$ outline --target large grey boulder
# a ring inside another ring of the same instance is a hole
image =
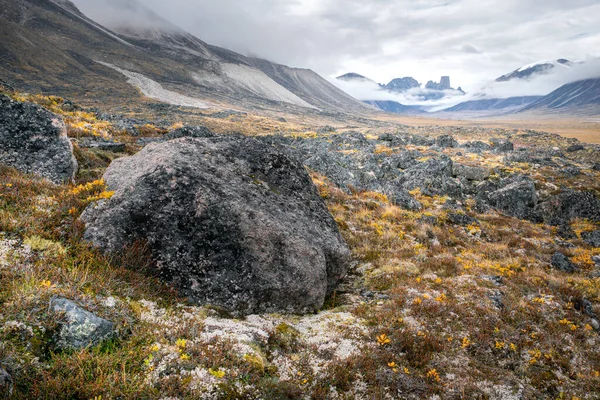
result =
[[[76,350],[94,346],[99,344],[103,341],[112,337],[114,333],[114,324],[84,309],[75,303],[65,298],[53,298],[50,303],[50,309],[56,313],[62,314],[64,320],[62,323],[56,339],[56,348],[61,350],[76,349]]]
[[[501,188],[488,194],[488,200],[490,205],[508,215],[523,219],[534,220],[538,219],[534,209],[537,204],[537,196],[535,187],[535,183],[530,177],[520,176],[512,179],[508,179]]]
[[[5,95],[0,95],[0,163],[8,165],[26,173],[34,173],[46,178],[55,183],[60,183],[72,180],[77,170],[77,162],[73,154],[73,148],[67,136],[66,126],[60,117],[34,104],[14,101]]]
[[[117,252],[139,240],[148,244],[156,263],[157,273],[195,302],[220,306],[238,314],[269,312],[291,312],[300,313],[318,310],[346,273],[349,265],[349,251],[310,177],[300,162],[280,151],[252,138],[215,137],[202,139],[184,138],[162,143],[152,143],[135,156],[114,161],[103,176],[110,190],[116,192],[112,198],[88,207],[81,218],[86,224],[85,238],[108,252]]]

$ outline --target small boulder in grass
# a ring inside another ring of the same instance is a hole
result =
[[[11,375],[7,371],[0,367],[0,398],[11,398],[13,391],[13,380]]]
[[[552,267],[563,272],[572,273],[577,271],[576,267],[567,256],[560,252],[556,252],[552,257],[551,262]]]
[[[114,336],[114,324],[84,309],[74,302],[64,298],[57,297],[51,300],[50,305],[50,309],[61,316],[61,326],[56,339],[56,348],[60,350],[67,350],[71,349],[78,350],[97,345]]]

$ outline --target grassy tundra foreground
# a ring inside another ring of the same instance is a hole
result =
[[[74,145],[80,168],[75,184],[55,185],[4,166],[0,171],[0,366],[13,376],[13,398],[155,399],[296,399],[474,398],[507,399],[594,399],[600,397],[600,343],[596,316],[600,313],[599,249],[583,241],[586,233],[600,230],[599,222],[578,218],[569,221],[570,235],[561,235],[559,227],[512,218],[492,209],[479,212],[473,199],[465,199],[462,210],[453,212],[451,197],[410,191],[423,208],[411,211],[400,208],[378,191],[342,190],[319,172],[311,175],[351,250],[354,262],[350,274],[317,315],[298,316],[271,314],[235,319],[217,308],[190,305],[173,290],[148,273],[152,260],[141,242],[118,257],[106,257],[82,241],[83,227],[78,218],[88,204],[111,196],[100,177],[112,159],[138,152],[138,139],[87,112],[62,110],[61,99],[36,96],[22,97],[63,115],[71,138],[102,137],[126,144],[119,153]],[[506,160],[492,153],[468,154],[454,147],[438,150],[453,161],[489,169],[494,175],[519,173],[534,177],[538,191],[552,191],[561,187],[599,192],[600,172],[589,166],[600,158],[597,150],[568,153],[569,161],[582,173],[568,176],[548,166]],[[54,295],[69,298],[102,317],[116,323],[118,336],[99,346],[78,351],[55,351],[52,341],[60,321],[47,307]],[[204,125],[222,134],[235,130],[247,135],[275,133],[298,138],[327,138],[332,134],[313,126],[248,115],[235,115],[220,119],[198,117]],[[427,137],[450,133],[459,141],[486,140],[505,133],[501,128],[401,127]],[[555,147],[565,151],[573,142],[555,135],[528,135],[516,131],[511,138],[518,148]],[[378,146],[374,152],[388,157],[406,150],[421,152],[422,162],[433,156],[427,147],[409,144],[403,147]],[[551,258],[559,250],[578,268],[573,274],[551,268]],[[367,139],[398,131],[398,126],[362,126],[357,128]],[[136,127],[143,137],[160,137],[172,127],[148,125]]]

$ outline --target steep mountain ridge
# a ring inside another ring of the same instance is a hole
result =
[[[548,95],[543,97],[524,108],[522,111],[536,111],[585,112],[591,112],[595,114],[600,113],[600,78],[593,78],[570,83],[562,86]]]
[[[207,44],[194,36],[163,21],[149,30],[146,26],[133,25],[114,32],[93,21],[81,13],[74,4],[67,0],[0,0],[2,11],[0,16],[3,41],[0,45],[0,74],[20,88],[33,91],[50,91],[84,101],[86,91],[95,91],[95,98],[103,98],[109,103],[124,103],[118,99],[140,98],[135,87],[122,84],[124,77],[118,70],[110,69],[107,64],[115,66],[123,71],[142,75],[152,86],[200,100],[216,108],[231,106],[238,107],[280,108],[290,111],[311,109],[332,112],[371,112],[370,108],[340,90],[312,71],[303,69],[296,69],[262,60],[246,57],[231,51]],[[129,0],[124,4],[135,5],[135,1]],[[106,63],[101,66],[96,60]]]

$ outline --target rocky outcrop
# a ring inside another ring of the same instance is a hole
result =
[[[251,138],[218,137],[201,139],[184,138],[148,146],[135,156],[114,161],[103,176],[110,190],[116,192],[112,198],[89,207],[81,217],[86,224],[85,238],[106,251],[114,253],[137,241],[146,242],[154,258],[159,276],[174,285],[195,302],[220,306],[238,314],[269,312],[291,312],[300,313],[318,310],[346,273],[349,263],[349,250],[311,180],[301,163],[275,148]]]
[[[14,101],[6,96],[0,94],[0,163],[8,165],[26,173],[34,173],[46,178],[55,183],[60,183],[72,180],[77,170],[77,162],[73,154],[73,149],[66,133],[66,127],[61,118],[34,104]]]
[[[462,164],[454,163],[453,166],[453,173],[455,177],[462,178],[466,179],[470,181],[482,181],[490,177],[490,173],[489,169],[481,167],[475,167]]]
[[[97,345],[114,336],[114,324],[84,309],[75,303],[65,298],[55,298],[51,300],[50,309],[54,312],[62,316],[61,326],[56,339],[55,347],[60,350],[76,349],[77,350]]]
[[[594,222],[600,222],[600,200],[593,192],[585,191],[581,191],[567,190],[567,191],[551,197],[538,206],[538,210],[543,216],[545,222],[554,225],[562,225],[575,218],[589,219]]]
[[[452,177],[453,169],[453,164],[451,159],[446,156],[442,156],[438,158],[432,158],[424,162],[418,164],[404,171],[402,175],[399,179],[401,186],[410,191],[419,188],[423,194],[432,196],[435,195],[449,195],[456,198],[461,198],[463,189],[461,182]]]
[[[577,272],[577,269],[567,256],[562,253],[558,252],[552,256],[551,263],[552,267],[561,271],[569,273]]]
[[[537,203],[537,194],[535,188],[535,183],[531,178],[524,176],[515,176],[500,182],[497,189],[483,195],[488,204],[506,214],[518,218],[539,221],[539,217],[535,210]]]
[[[595,230],[597,231],[586,232],[582,232],[581,236],[584,241],[585,242],[592,247],[596,248],[600,248],[600,230]]]

